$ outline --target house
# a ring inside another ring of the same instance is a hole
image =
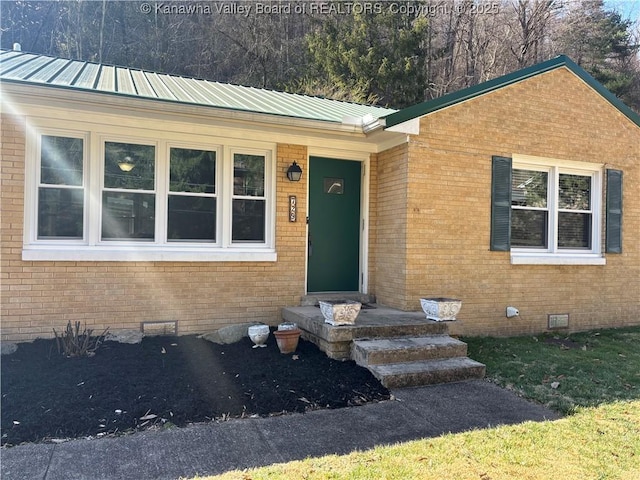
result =
[[[452,333],[471,335],[516,335],[560,327],[573,330],[640,324],[640,118],[568,58],[560,57],[456,93],[399,111],[7,50],[0,52],[2,91],[2,269],[2,340],[23,340],[50,335],[69,321],[82,321],[92,328],[134,328],[171,322],[180,334],[203,332],[234,323],[254,322],[279,323],[282,307],[298,305],[308,292],[359,292],[374,295],[378,303],[404,311],[419,311],[421,296],[456,297],[464,303]],[[507,318],[505,310],[515,306],[520,315]],[[287,171],[302,173],[299,181],[290,181]]]

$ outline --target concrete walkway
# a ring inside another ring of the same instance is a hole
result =
[[[233,420],[221,423],[203,424],[163,431],[148,431],[114,438],[84,439],[57,444],[33,444],[1,449],[1,480],[138,479],[174,479],[219,474],[230,470],[254,467],[331,454],[343,454],[376,446],[436,436],[449,432],[458,432],[523,422],[529,420],[539,421],[559,418],[556,414],[538,405],[524,401],[513,394],[485,381],[469,381],[457,383],[393,390],[394,400],[357,407],[334,410],[325,410],[267,418]]]

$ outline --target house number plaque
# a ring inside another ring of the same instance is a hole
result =
[[[297,220],[297,200],[296,196],[292,195],[290,196],[289,197],[289,221],[292,222],[296,222]]]

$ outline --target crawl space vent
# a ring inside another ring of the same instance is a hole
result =
[[[142,322],[141,326],[141,330],[144,335],[177,335],[177,321],[161,321],[159,322]]]

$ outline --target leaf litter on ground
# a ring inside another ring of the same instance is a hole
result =
[[[145,337],[140,344],[122,344],[110,341],[104,342],[93,357],[67,358],[57,354],[52,340],[38,340],[20,345],[15,353],[3,357],[1,364],[2,407],[1,411],[2,445],[10,446],[22,443],[92,436],[111,436],[153,427],[180,426],[214,420],[276,415],[326,408],[340,408],[390,399],[390,394],[369,371],[350,361],[343,362],[330,359],[312,343],[301,340],[294,355],[281,355],[271,334],[266,348],[252,349],[252,342],[246,338],[235,344],[220,346],[192,335],[177,337]],[[86,393],[78,396],[78,388]]]

